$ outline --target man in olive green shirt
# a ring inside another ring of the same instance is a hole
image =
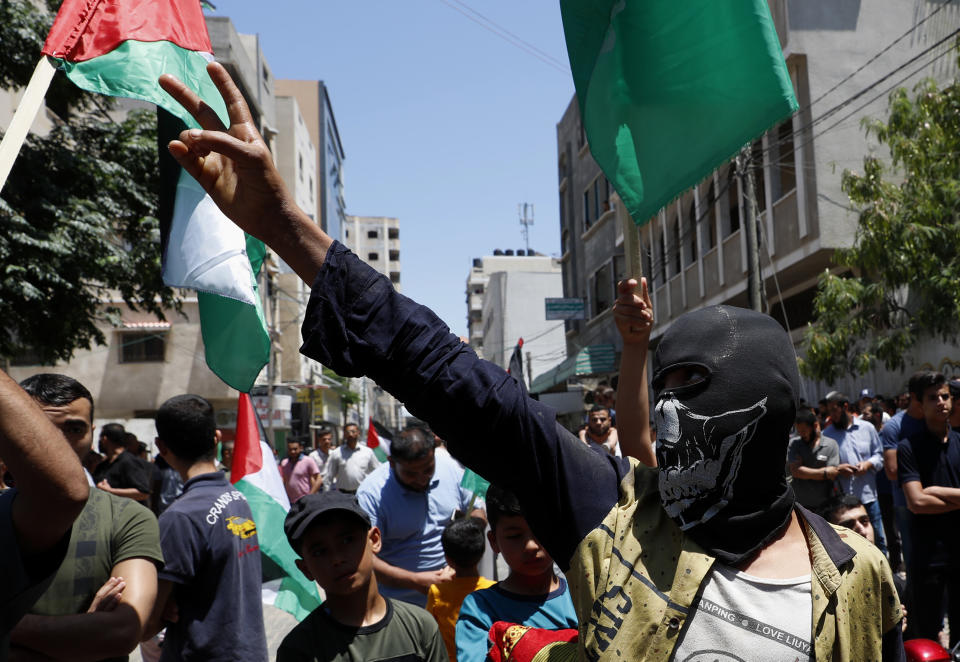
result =
[[[74,524],[66,557],[50,586],[11,634],[12,654],[41,655],[54,660],[124,660],[140,641],[143,626],[155,599],[157,587],[157,568],[163,563],[156,517],[138,502],[91,488],[86,505]],[[93,438],[93,401],[89,391],[74,379],[63,375],[45,373],[28,378],[21,384],[65,436],[73,451],[82,459],[90,449]]]

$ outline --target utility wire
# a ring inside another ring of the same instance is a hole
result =
[[[464,3],[453,0],[441,0],[439,1],[492,33],[523,51],[564,74],[570,75],[570,69],[558,63],[559,61],[501,27],[472,9],[466,10]]]

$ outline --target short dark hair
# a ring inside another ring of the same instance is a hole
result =
[[[922,400],[923,395],[926,390],[931,387],[939,387],[947,382],[946,378],[942,373],[933,371],[924,370],[916,372],[911,376],[908,384],[908,388],[911,394],[915,396],[918,400]]]
[[[594,404],[589,411],[589,413],[592,413],[600,411],[606,411],[609,415],[609,408],[605,406],[598,405]]]
[[[821,516],[832,524],[835,516],[840,512],[863,506],[863,504],[857,496],[849,494],[836,496],[826,504],[821,511]]]
[[[800,423],[808,425],[812,427],[818,422],[818,419],[814,412],[808,408],[798,410],[798,411],[795,417],[795,423]]]
[[[197,395],[186,394],[172,397],[162,404],[156,413],[155,420],[158,436],[174,456],[182,460],[192,462],[200,460],[212,460],[216,453],[216,425],[213,407],[207,400]]]
[[[441,540],[444,553],[452,563],[460,568],[471,568],[478,564],[485,550],[485,539],[484,535],[485,525],[482,519],[476,517],[457,518],[447,524],[442,533]]]
[[[390,456],[395,460],[406,462],[418,460],[427,456],[434,450],[435,446],[433,436],[420,427],[410,427],[401,432],[390,444]]]
[[[355,423],[346,423],[343,427],[344,431],[345,430],[350,427],[354,427],[358,429],[359,431],[359,426]]]
[[[39,403],[51,406],[64,406],[82,398],[87,399],[90,403],[90,421],[93,422],[94,412],[94,403],[90,391],[77,380],[66,375],[55,373],[40,373],[27,378],[20,382],[20,387]]]
[[[512,516],[523,516],[519,501],[514,493],[491,483],[485,497],[487,515],[492,530],[494,529],[501,518]]]
[[[106,437],[108,441],[117,446],[126,446],[126,431],[123,425],[118,423],[108,423],[101,427],[101,436]]]

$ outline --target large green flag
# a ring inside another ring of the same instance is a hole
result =
[[[744,145],[796,110],[797,104],[766,0],[560,0],[567,47],[583,124],[593,157],[619,194],[636,223],[643,224],[673,198],[733,156]]]

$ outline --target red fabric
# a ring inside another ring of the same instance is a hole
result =
[[[368,426],[367,437],[366,445],[371,448],[377,448],[380,444],[379,436],[374,426],[372,417],[370,417],[368,422]]]
[[[524,626],[513,623],[499,621],[494,623],[489,632],[488,636],[493,645],[488,654],[488,659],[494,662],[529,662],[543,648],[551,643],[560,642],[572,643],[577,641],[578,633],[576,629],[549,630]]]
[[[146,42],[169,41],[187,50],[213,53],[199,0],[64,0],[43,48],[44,54],[74,62],[86,61],[110,52],[127,39]]]
[[[260,443],[259,427],[253,405],[249,395],[245,393],[239,395],[236,428],[236,435],[230,480],[235,483],[247,475],[259,472],[263,465],[263,458]]]

